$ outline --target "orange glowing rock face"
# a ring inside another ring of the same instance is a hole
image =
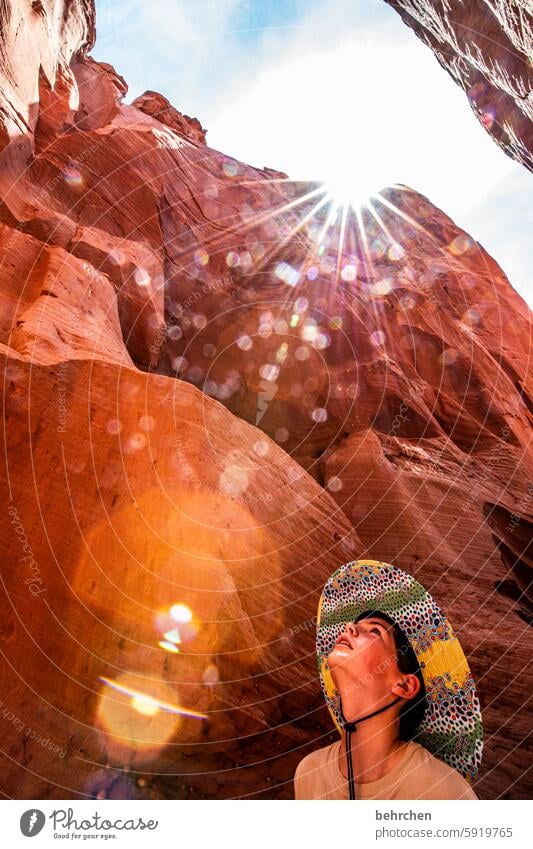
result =
[[[453,616],[486,704],[493,704],[484,726],[497,745],[487,748],[485,795],[524,794],[522,744],[507,753],[503,721],[513,740],[527,740],[525,721],[514,709],[531,687],[523,671],[531,654],[526,548],[530,507],[529,324],[524,305],[488,252],[420,194],[406,187],[388,187],[362,205],[338,205],[323,186],[293,183],[278,172],[253,168],[207,147],[202,127],[150,92],[126,106],[127,85],[111,67],[83,55],[94,37],[93,4],[73,1],[57,20],[54,4],[43,2],[44,15],[29,19],[25,4],[11,3],[11,24],[0,26],[6,55],[19,57],[10,34],[26,37],[25,61],[1,67],[0,337],[6,434],[3,455],[12,512],[0,514],[3,549],[1,610],[6,692],[15,715],[63,748],[56,759],[5,721],[0,727],[5,793],[18,798],[79,797],[97,766],[143,765],[151,778],[135,791],[158,799],[197,794],[230,799],[252,792],[290,798],[292,777],[304,744],[320,746],[331,725],[322,704],[314,658],[315,607],[325,579],[342,563],[366,553],[417,573],[437,597],[454,599]],[[174,778],[187,773],[189,791]]]

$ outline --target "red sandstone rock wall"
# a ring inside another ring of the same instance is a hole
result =
[[[533,10],[529,0],[496,0],[490,3],[483,0],[449,0],[445,3],[428,0],[386,0],[400,15],[402,19],[435,54],[440,63],[464,91],[477,118],[507,154],[533,171],[533,76],[531,60],[533,53]]]
[[[291,797],[294,766],[307,751],[329,742],[330,720],[322,701],[313,655],[314,617],[321,586],[334,567],[363,553],[393,562],[417,575],[449,610],[479,684],[486,729],[486,750],[478,788],[481,797],[527,797],[526,701],[532,688],[529,526],[531,507],[530,325],[526,307],[489,254],[425,198],[410,189],[389,189],[361,217],[330,217],[331,206],[317,185],[290,183],[279,173],[254,169],[206,146],[203,128],[152,92],[125,106],[126,82],[110,67],[85,56],[95,32],[82,3],[72,3],[55,42],[11,5],[11,22],[23,20],[27,58],[18,84],[14,67],[5,70],[0,214],[1,278],[0,326],[4,374],[2,636],[5,659],[0,737],[5,754],[3,790],[15,797],[132,796],[158,798],[261,796]],[[160,647],[174,604],[187,604],[195,615],[178,654]],[[151,711],[145,696],[208,714],[208,720]],[[108,687],[102,678],[141,694],[136,711],[122,691]],[[50,67],[45,80],[38,70],[47,56]]]

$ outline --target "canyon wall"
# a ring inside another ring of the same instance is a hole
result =
[[[487,131],[506,153],[533,171],[533,71],[531,59],[533,52],[533,10],[529,0],[448,0],[444,3],[433,0],[384,0],[398,12],[402,19],[434,53],[439,62],[466,94],[473,112]]]

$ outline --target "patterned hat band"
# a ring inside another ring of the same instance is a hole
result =
[[[320,679],[327,706],[339,731],[343,729],[340,695],[336,688],[330,671],[328,658],[347,622],[354,622],[365,612],[373,610],[385,613],[399,626],[415,652],[425,684],[427,707],[417,732],[416,740],[433,754],[461,773],[471,783],[481,763],[483,743],[483,730],[480,706],[471,672],[461,647],[446,616],[427,591],[408,573],[382,561],[360,560],[342,565],[327,581],[318,605],[316,649]]]

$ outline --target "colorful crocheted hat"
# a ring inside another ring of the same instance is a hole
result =
[[[415,739],[433,754],[457,770],[470,783],[475,776],[481,761],[483,742],[483,730],[480,706],[471,672],[461,647],[446,616],[429,594],[411,575],[387,563],[369,560],[358,560],[342,565],[327,581],[318,605],[316,649],[320,678],[327,705],[340,733],[343,726],[340,698],[329,669],[328,657],[347,622],[354,621],[367,610],[383,611],[398,624],[408,639],[419,661],[426,689],[427,708]]]

